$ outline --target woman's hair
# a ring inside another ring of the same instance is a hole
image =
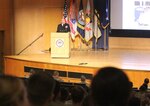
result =
[[[25,106],[24,102],[25,104],[25,102],[28,103],[27,98],[27,94],[23,81],[21,79],[11,76],[3,75],[1,76],[0,77],[0,106]]]

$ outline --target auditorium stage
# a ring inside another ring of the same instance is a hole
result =
[[[25,68],[26,67],[42,68],[44,70],[46,69],[64,71],[68,73],[68,72],[72,72],[80,74],[90,74],[94,75],[99,68],[107,66],[112,66],[120,68],[124,70],[128,75],[130,79],[134,84],[135,87],[139,87],[142,83],[144,78],[146,77],[150,78],[150,50],[139,50],[121,49],[110,49],[106,51],[101,50],[95,51],[97,50],[71,50],[71,54],[70,58],[51,58],[51,54],[49,53],[41,52],[41,54],[29,54],[23,55],[9,56],[5,56],[5,73],[21,77],[23,77],[26,75]],[[68,77],[68,74],[65,78],[64,76],[65,81],[79,81],[79,79],[77,78],[72,79]]]

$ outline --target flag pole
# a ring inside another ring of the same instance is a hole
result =
[[[73,41],[73,51],[75,48],[75,43],[74,42],[76,41]]]
[[[95,42],[95,50],[96,52],[98,48],[97,47],[97,41],[98,39],[96,37]]]
[[[82,47],[82,42],[80,37],[79,42],[79,46],[78,44],[79,47],[80,52]]]
[[[106,29],[104,29],[104,50],[106,50]]]
[[[90,50],[89,44],[90,46],[89,42],[85,42],[87,49],[87,51],[91,51]]]
[[[74,48],[71,49],[75,50],[75,42],[74,44],[75,41],[71,39],[72,43],[72,47]]]

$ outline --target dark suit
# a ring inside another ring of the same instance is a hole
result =
[[[59,24],[57,28],[57,32],[70,32],[70,28],[69,24],[65,23],[66,24],[61,25],[63,24]]]

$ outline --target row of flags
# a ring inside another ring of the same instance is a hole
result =
[[[102,35],[101,31],[106,28],[108,27],[109,23],[109,16],[108,5],[106,1],[106,8],[107,6],[105,13],[106,11],[107,16],[106,17],[107,22],[106,20],[103,24],[103,22],[101,22],[101,18],[100,14],[96,8],[92,9],[94,10],[94,16],[92,13],[91,4],[90,0],[87,0],[86,9],[84,13],[83,5],[83,1],[81,0],[80,1],[79,8],[77,11],[77,0],[70,0],[70,4],[69,13],[68,15],[68,7],[67,0],[65,0],[64,5],[64,11],[63,16],[67,24],[68,23],[70,25],[71,33],[72,40],[75,40],[75,36],[77,35],[81,35],[80,36],[85,42],[89,42],[92,38],[94,36],[96,40],[96,43],[98,40]],[[107,1],[109,0],[105,0]]]

